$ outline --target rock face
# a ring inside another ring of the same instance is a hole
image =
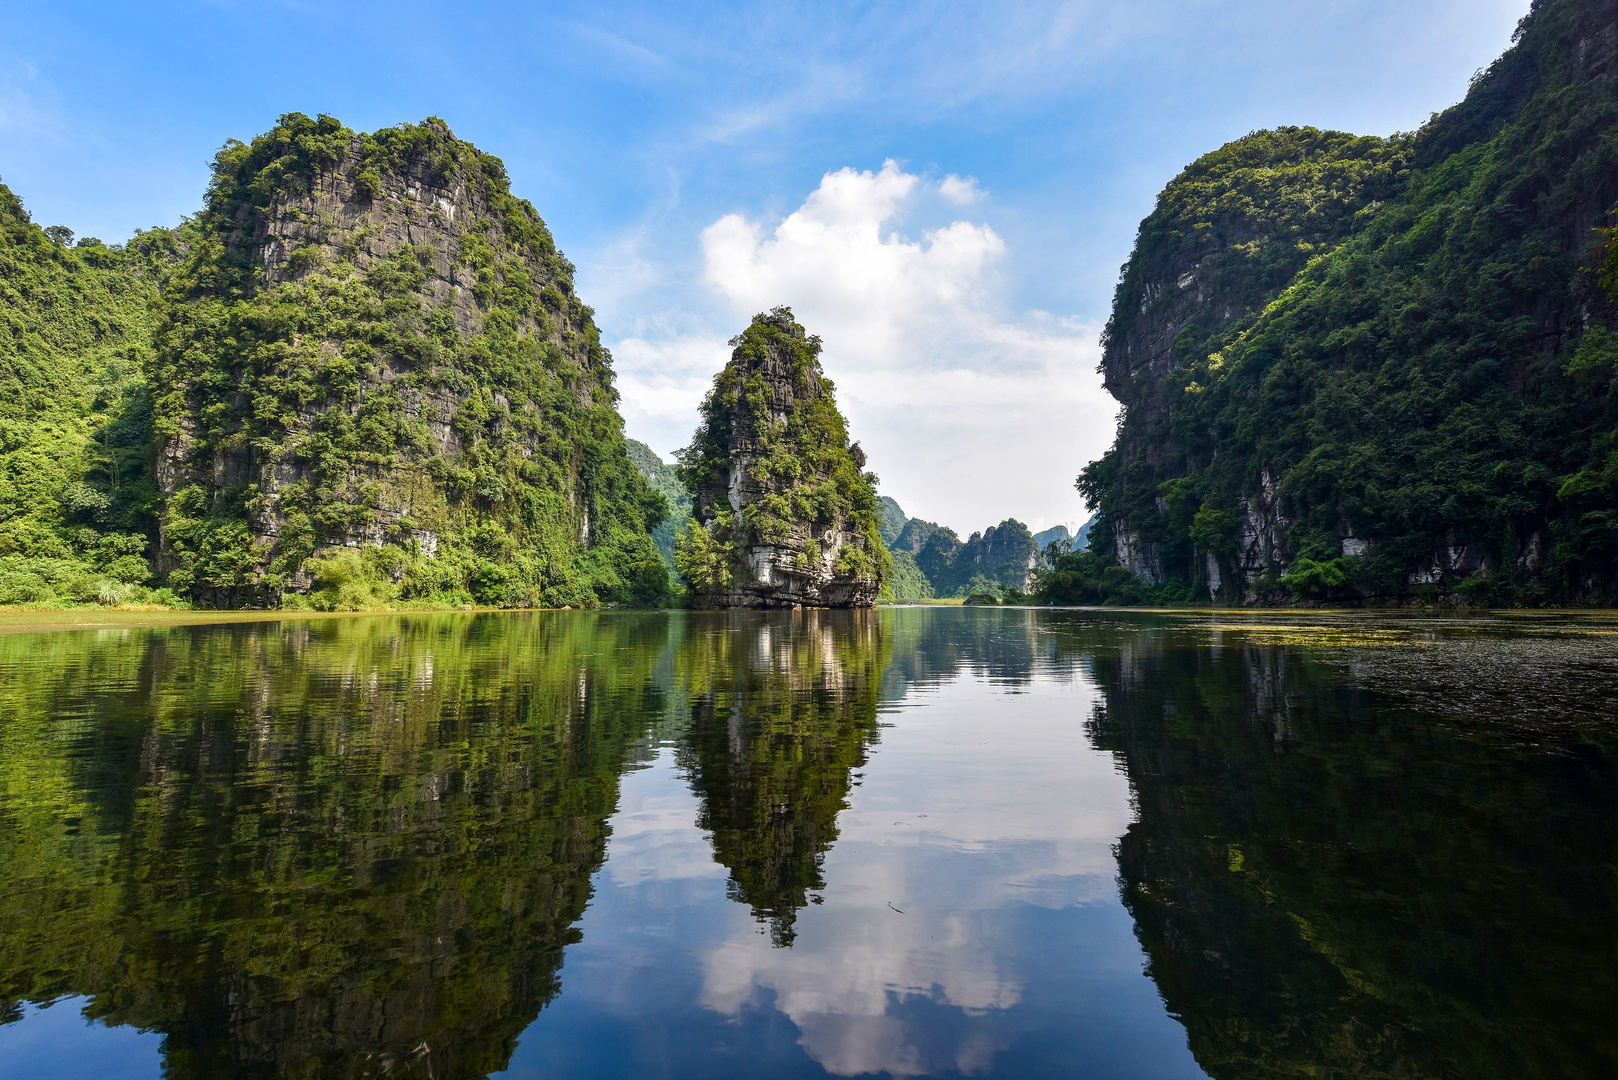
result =
[[[397,550],[391,572],[442,592],[470,591],[485,603],[580,602],[621,592],[655,553],[645,531],[661,505],[626,456],[608,356],[572,284],[572,269],[532,206],[512,196],[502,163],[457,138],[437,119],[362,136],[329,119],[290,114],[268,135],[220,151],[206,209],[193,229],[191,254],[170,295],[151,373],[160,438],[155,478],[169,505],[162,522],[160,569],[204,603],[237,604],[310,589],[307,557],[344,548]]]
[[[690,446],[681,453],[681,474],[693,495],[694,517],[675,550],[678,567],[694,590],[696,607],[859,607],[873,604],[891,562],[881,539],[874,475],[864,472],[864,452],[850,441],[819,363],[820,339],[808,335],[786,307],[759,315],[732,343],[734,351],[703,404],[703,420]]]
[[[1154,586],[1171,576],[1188,577],[1206,589],[1220,565],[1175,536],[1174,509],[1159,489],[1161,484],[1205,471],[1211,447],[1172,422],[1178,369],[1253,320],[1316,251],[1328,250],[1352,230],[1359,212],[1388,193],[1401,150],[1383,141],[1300,127],[1249,135],[1192,164],[1163,191],[1153,214],[1142,223],[1136,247],[1119,285],[1107,334],[1102,367],[1106,389],[1125,406],[1125,419],[1112,452],[1111,483],[1103,486],[1104,549],[1123,567]],[[1289,521],[1279,508],[1275,482],[1266,477],[1238,497],[1241,543],[1221,581],[1242,596],[1253,581],[1285,571],[1290,554],[1284,542]],[[1325,188],[1327,196],[1308,198],[1311,188]]]
[[[1172,600],[1376,602],[1453,600],[1494,605],[1611,602],[1618,597],[1618,455],[1618,243],[1612,210],[1618,202],[1618,153],[1606,136],[1618,111],[1612,61],[1618,50],[1618,4],[1611,0],[1536,0],[1505,53],[1474,79],[1464,100],[1413,132],[1381,140],[1299,127],[1252,133],[1195,161],[1166,187],[1140,229],[1104,337],[1104,385],[1125,406],[1115,446],[1079,478],[1087,500],[1101,512],[1094,548]]]

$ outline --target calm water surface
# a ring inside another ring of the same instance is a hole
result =
[[[0,1077],[817,1077],[821,1076],[1577,1078],[1618,1076],[1618,619],[1571,615],[1468,619],[907,609],[840,613],[554,613],[400,616],[0,636]]]

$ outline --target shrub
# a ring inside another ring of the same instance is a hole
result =
[[[326,556],[306,560],[305,568],[311,572],[316,586],[307,597],[310,606],[319,611],[360,611],[386,606],[394,598],[394,590],[356,549],[346,548]]]

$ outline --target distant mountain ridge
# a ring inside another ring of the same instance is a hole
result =
[[[901,600],[931,597],[962,597],[975,593],[1002,593],[1007,590],[1026,590],[1044,547],[1054,541],[1066,541],[1079,548],[1087,542],[1092,518],[1074,535],[1063,524],[1034,535],[1023,522],[1009,518],[962,541],[952,529],[934,522],[908,517],[894,499],[884,495],[879,501],[883,537],[894,557],[894,575],[889,588],[893,598]]]

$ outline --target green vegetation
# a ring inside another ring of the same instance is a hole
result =
[[[155,539],[158,495],[149,467],[152,412],[142,373],[150,342],[151,305],[176,254],[175,236],[166,232],[139,233],[127,246],[108,246],[90,237],[69,248],[73,233],[64,227],[39,228],[10,189],[0,184],[0,604],[103,603],[174,603],[175,596],[152,586],[151,550]]]
[[[879,496],[878,501],[878,511],[882,541],[892,550],[909,519],[896,500],[888,496]]]
[[[625,443],[629,458],[652,487],[664,496],[670,509],[666,517],[652,532],[653,540],[669,571],[675,571],[674,548],[677,537],[691,517],[691,496],[679,478],[676,467],[664,462],[649,446],[636,440],[626,438]]]
[[[889,544],[893,551],[895,581],[889,598],[902,601],[935,597],[966,598],[975,594],[997,597],[1018,593],[1027,586],[1030,568],[1036,563],[1039,548],[1026,526],[1011,518],[980,533],[973,533],[965,543],[950,528],[911,517],[900,524]],[[896,502],[891,506],[897,517],[904,517]]]
[[[891,552],[892,567],[878,598],[884,601],[904,602],[930,598],[934,596],[933,586],[917,565],[914,555],[908,551],[899,550]]]
[[[1599,287],[1601,212],[1618,201],[1618,103],[1579,43],[1608,17],[1586,0],[1537,3],[1510,50],[1475,80],[1465,100],[1414,133],[1383,140],[1294,128],[1255,133],[1197,161],[1163,191],[1124,271],[1106,338],[1107,385],[1127,406],[1115,448],[1084,471],[1078,485],[1101,514],[1092,542],[1103,560],[1129,561],[1119,526],[1131,529],[1135,556],[1186,596],[1209,594],[1211,558],[1227,599],[1258,598],[1287,589],[1310,599],[1416,599],[1448,592],[1489,603],[1609,601],[1618,594],[1618,439],[1611,328],[1618,312]],[[1274,557],[1266,560],[1244,541],[1244,524],[1261,532],[1273,523]],[[1174,342],[1162,363],[1147,343],[1152,338]]]
[[[642,478],[627,455],[608,354],[550,233],[531,205],[512,196],[502,162],[455,138],[438,119],[360,135],[331,118],[289,114],[249,144],[232,141],[217,154],[203,212],[174,232],[144,233],[122,248],[31,225],[17,198],[0,187],[0,538],[0,602],[194,602],[209,606],[540,605],[659,604],[671,599],[669,575],[649,533],[669,514],[669,500]]]
[[[891,570],[890,555],[882,541],[874,474],[864,471],[864,451],[849,442],[845,422],[835,404],[834,388],[819,367],[820,338],[808,335],[786,307],[753,318],[748,328],[730,342],[734,352],[702,403],[700,424],[690,445],[679,453],[679,476],[694,497],[694,520],[675,543],[676,565],[699,595],[716,593],[753,578],[745,554],[754,547],[770,547],[793,553],[785,572],[811,579],[827,575],[830,585],[870,586],[872,596]],[[821,545],[825,537],[840,532],[846,535],[828,572]],[[741,495],[739,511],[730,502],[732,489]]]
[[[512,196],[502,163],[461,141],[436,119],[359,136],[331,119],[289,114],[269,134],[219,152],[206,207],[194,224],[190,255],[170,283],[152,371],[159,434],[184,452],[189,468],[164,509],[165,552],[177,563],[169,581],[212,604],[275,602],[322,547],[364,539],[387,553],[348,568],[405,599],[506,605],[662,601],[668,580],[647,533],[667,514],[666,500],[647,485],[626,456],[607,357],[590,314],[572,290],[572,271],[532,206]],[[407,194],[415,185],[460,191],[460,225]],[[262,231],[300,243],[281,267],[243,242]],[[399,221],[423,224],[417,242],[388,245],[389,227]]]
[[[1030,589],[1034,602],[1081,606],[1158,606],[1190,603],[1194,598],[1189,583],[1174,579],[1154,586],[1090,548],[1075,548],[1070,544],[1057,541],[1046,547],[1032,577]]]

